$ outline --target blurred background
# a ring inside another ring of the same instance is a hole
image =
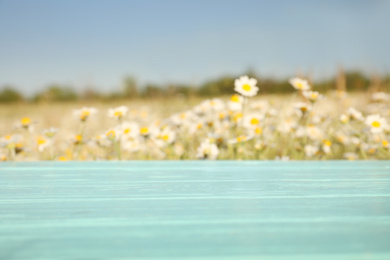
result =
[[[286,80],[293,76],[302,76],[316,83],[316,90],[323,91],[334,89],[338,78],[344,78],[346,90],[359,91],[373,88],[377,91],[388,91],[390,82],[390,61],[389,57],[390,35],[390,1],[383,0],[363,1],[310,1],[306,0],[290,1],[239,1],[215,0],[181,1],[177,0],[157,1],[110,1],[88,0],[81,1],[25,0],[0,0],[0,103],[20,101],[32,102],[57,101],[130,99],[168,97],[218,96],[233,93],[233,82],[236,77],[247,74],[259,79],[262,93],[286,93],[295,91]]]

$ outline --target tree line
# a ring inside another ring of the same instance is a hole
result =
[[[110,93],[102,93],[91,87],[78,92],[71,86],[55,84],[47,86],[47,88],[31,97],[26,97],[14,87],[10,86],[3,86],[0,90],[0,103],[21,102],[26,102],[65,101],[87,100],[108,101],[118,99],[131,99],[177,97],[214,97],[218,96],[229,95],[233,93],[234,80],[239,76],[224,76],[210,80],[198,85],[182,84],[168,84],[162,85],[152,84],[148,84],[144,86],[139,86],[133,77],[127,77],[123,80],[122,87]],[[349,71],[347,72],[339,71],[338,74],[330,78],[312,82],[314,90],[324,93],[337,89],[349,91],[390,91],[390,74],[383,76],[374,75],[370,76],[358,71]],[[288,82],[288,79],[277,79],[268,77],[262,77],[252,72],[247,72],[248,76],[258,79],[259,85],[262,93],[270,93],[281,94],[294,92],[294,90]]]

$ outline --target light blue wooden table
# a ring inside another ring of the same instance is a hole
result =
[[[362,162],[242,162],[216,161],[156,162],[144,161],[140,162],[84,162],[6,163],[0,164],[0,259],[193,259],[352,259],[390,259],[390,161]]]

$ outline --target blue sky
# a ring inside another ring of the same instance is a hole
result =
[[[360,69],[369,72],[390,72],[390,1],[382,0],[319,1],[300,0],[296,1],[206,0],[189,1],[177,0],[102,1],[96,0],[0,0],[0,87],[9,83],[29,95],[52,83],[69,84],[81,89],[90,85],[106,91],[119,88],[125,75],[134,75],[140,84],[153,83],[200,83],[205,80],[227,74],[239,75],[250,68],[262,75],[288,77],[298,72],[310,74],[315,77],[324,77],[334,74],[340,64],[349,69]]]

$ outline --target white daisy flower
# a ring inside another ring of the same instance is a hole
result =
[[[329,154],[331,151],[332,142],[329,140],[323,140],[322,150],[323,150],[325,154]]]
[[[304,150],[307,157],[312,157],[316,155],[319,151],[318,147],[313,145],[305,145]]]
[[[253,136],[241,135],[233,139],[231,139],[227,142],[231,144],[242,143],[248,141],[253,138]]]
[[[304,91],[306,90],[310,90],[310,84],[309,86],[308,81],[297,77],[289,79],[289,82],[295,89]]]
[[[386,119],[382,117],[378,114],[373,114],[375,115],[370,115],[366,117],[365,123],[370,127],[370,131],[373,133],[380,133],[385,129],[387,128],[387,123]]]
[[[46,137],[39,136],[36,141],[38,150],[39,152],[43,152],[46,148],[50,146],[51,143],[49,139],[45,138]]]
[[[209,106],[212,111],[218,112],[224,110],[225,106],[223,101],[222,100],[218,98],[216,98],[206,101],[209,102]]]
[[[269,107],[269,105],[268,101],[262,100],[259,100],[251,102],[250,107],[251,109],[256,110],[266,111]]]
[[[344,153],[343,156],[345,159],[350,160],[356,160],[358,159],[358,155],[356,153],[350,152],[346,152],[348,153]]]
[[[227,104],[229,109],[232,111],[241,111],[242,109],[243,99],[244,101],[243,97],[237,94],[233,94]]]
[[[344,124],[348,123],[349,121],[349,116],[345,114],[341,114],[343,115],[340,115],[339,120]]]
[[[215,143],[211,143],[207,138],[205,141],[203,141],[197,149],[196,157],[200,159],[207,159],[214,160],[218,157],[219,151],[219,150],[216,144]]]
[[[303,96],[312,102],[315,102],[323,98],[323,94],[322,96],[319,92],[315,91],[310,91],[311,90],[307,91],[304,91],[302,92]]]
[[[158,138],[159,139],[163,141],[165,142],[163,143],[169,144],[173,143],[176,137],[176,132],[175,132],[169,128],[165,128],[159,133]]]
[[[295,103],[294,107],[296,110],[298,114],[298,115],[302,116],[311,111],[312,107],[311,105],[303,102],[298,102],[296,103]]]
[[[264,116],[262,114],[256,113],[250,113],[252,114],[245,115],[244,120],[244,126],[251,129],[258,127],[263,121],[264,120]]]
[[[372,95],[371,97],[372,101],[377,102],[385,102],[389,100],[390,99],[390,95],[386,93],[382,92],[377,92],[373,94]]]
[[[108,116],[112,118],[118,119],[119,120],[123,118],[127,114],[128,110],[129,109],[125,106],[121,106],[116,108],[110,109],[108,111]]]
[[[322,139],[323,135],[323,134],[322,130],[318,127],[313,125],[308,125],[305,130],[306,130],[306,134],[309,138],[313,140],[317,140]]]
[[[92,107],[83,107],[83,108],[76,110],[74,110],[74,115],[79,118],[80,121],[84,122],[91,116],[97,113],[97,109]]]
[[[245,97],[252,97],[256,95],[259,89],[256,85],[257,84],[257,80],[253,78],[249,78],[248,76],[241,76],[240,78],[235,80],[234,85],[235,86],[234,90],[240,94]]]
[[[279,157],[281,156],[276,156],[275,159],[277,161],[290,161],[290,157],[288,156],[283,156]]]
[[[158,136],[160,131],[159,128],[153,125],[149,125],[151,126],[146,126],[140,127],[140,135],[144,137],[156,137]]]
[[[287,118],[287,119],[283,121],[278,125],[277,130],[281,133],[289,133],[293,131],[293,130],[297,128],[297,122],[289,118]]]
[[[121,132],[122,138],[128,139],[129,138],[135,139],[136,138],[140,135],[140,129],[138,123],[134,122],[123,122],[120,127],[121,128]]]
[[[346,112],[346,113],[350,118],[351,119],[357,120],[361,121],[364,120],[363,114],[354,108],[352,107],[350,107]]]
[[[4,153],[0,152],[0,161],[7,161],[7,157]]]
[[[110,129],[105,132],[105,138],[108,140],[113,141],[111,142],[118,141],[119,141],[121,137],[121,129],[118,127]]]
[[[121,144],[123,150],[130,152],[136,152],[140,150],[141,148],[141,144],[139,140],[137,139],[133,139],[135,140],[127,140]]]
[[[102,135],[97,135],[93,140],[95,143],[96,144],[101,147],[108,147],[112,145],[112,142],[109,140],[107,138],[105,134],[100,134]]]
[[[54,137],[57,132],[58,132],[58,128],[52,127],[49,128],[42,131],[44,132],[42,132],[46,137],[50,138]]]

